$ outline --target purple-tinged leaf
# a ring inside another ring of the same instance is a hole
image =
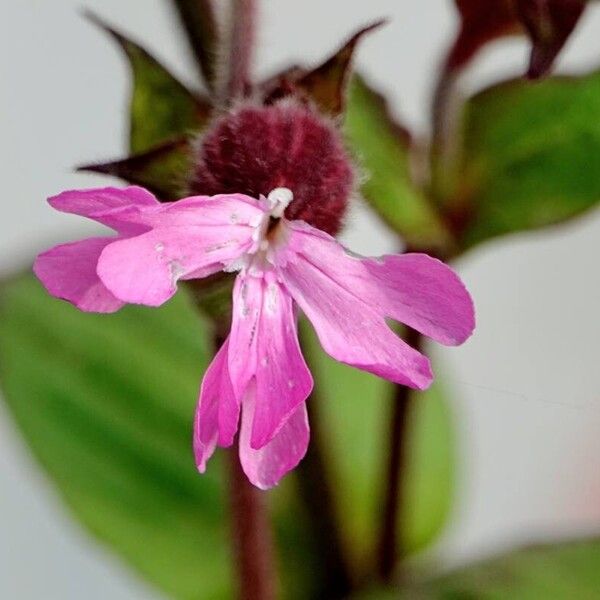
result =
[[[214,91],[216,77],[219,41],[220,36],[215,16],[215,10],[212,0],[173,0],[173,4],[179,15],[181,23],[187,35],[188,41],[197,63],[201,74],[209,90]]]
[[[504,36],[521,33],[527,34],[532,44],[530,60],[527,76],[535,79],[548,73],[556,57],[576,25],[586,5],[586,0],[455,0],[461,19],[460,29],[447,57],[445,68],[449,72],[461,70],[486,44]]]
[[[168,201],[180,198],[184,195],[187,175],[189,171],[190,161],[190,141],[185,137],[171,140],[147,151],[133,155],[127,158],[110,162],[84,165],[80,166],[78,170],[105,174],[114,176],[124,180],[129,183],[143,186],[152,192],[162,201]]]
[[[513,5],[513,0],[456,0],[456,5],[460,14],[461,22],[460,28],[455,41],[451,48],[446,61],[446,70],[451,71],[458,70],[466,65],[484,45],[498,38],[520,32],[520,26],[516,18]]]
[[[350,69],[355,48],[364,35],[371,32],[385,24],[386,20],[380,20],[362,29],[356,33],[336,52],[328,59],[318,67],[304,74],[295,81],[295,87],[313,100],[322,111],[335,116],[341,114],[345,107],[345,94],[351,73]]]
[[[144,49],[108,25],[96,16],[88,12],[88,18],[114,38],[126,55],[132,70],[133,78],[130,121],[130,146],[133,153],[144,152],[163,142],[201,129],[208,119],[212,110],[211,102],[193,93],[180,82],[161,64]]]
[[[576,25],[586,5],[586,0],[516,0],[517,12],[532,41],[532,49],[527,77],[538,78],[546,74],[550,69],[556,57]]]

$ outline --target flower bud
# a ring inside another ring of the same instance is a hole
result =
[[[303,220],[324,231],[334,235],[339,230],[354,183],[354,170],[339,133],[333,125],[309,107],[287,100],[268,106],[243,105],[217,119],[214,124],[200,139],[194,159],[193,175],[189,185],[190,193],[196,195],[212,195],[224,193],[243,193],[253,197],[266,196],[275,188],[290,188],[294,198],[285,211],[285,218]]]

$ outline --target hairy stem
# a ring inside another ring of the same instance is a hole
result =
[[[226,83],[226,97],[230,100],[244,96],[250,85],[250,68],[252,63],[255,38],[256,12],[257,4],[256,0],[232,0],[232,8],[229,45],[228,74],[228,79]]]
[[[238,575],[238,599],[243,600],[274,600],[276,596],[276,575],[273,568],[274,562],[271,530],[266,503],[266,494],[251,485],[241,467],[238,454],[235,450],[230,450],[229,455],[231,524],[235,555],[235,565]]]
[[[402,512],[404,496],[403,481],[404,468],[406,461],[406,439],[409,410],[412,390],[406,386],[396,385],[394,400],[388,434],[389,441],[386,470],[387,474],[380,533],[378,554],[379,558],[378,566],[381,579],[387,583],[391,582],[399,556],[399,540],[402,524],[399,520]],[[407,343],[419,351],[423,341],[421,334],[409,328],[406,338]]]
[[[319,424],[318,405],[319,399],[314,391],[307,403],[311,428],[311,441],[306,456],[297,468],[300,495],[306,507],[310,522],[311,534],[318,555],[315,562],[320,566],[315,575],[319,576],[318,586],[313,596],[314,600],[335,600],[346,598],[352,589],[351,577],[344,555],[342,536],[337,524],[334,501],[330,481],[330,475],[327,471],[324,453],[322,432]]]

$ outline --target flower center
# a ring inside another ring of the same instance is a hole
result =
[[[285,242],[286,234],[286,229],[282,221],[285,210],[293,199],[293,192],[288,188],[280,187],[272,190],[264,201],[267,203],[268,212],[263,215],[260,222],[256,223],[253,236],[254,246],[248,253],[226,266],[225,270],[229,272],[237,271],[246,268],[251,272],[262,272],[268,263],[273,264],[274,258],[273,250],[279,245]]]
[[[281,220],[287,207],[293,199],[293,193],[289,188],[282,187],[273,189],[266,198],[266,202],[270,212],[264,216],[255,233],[255,241],[257,242],[256,253],[266,252],[271,244],[276,244],[281,237],[283,232],[281,225]]]

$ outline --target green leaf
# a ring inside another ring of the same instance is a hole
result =
[[[372,562],[375,536],[379,533],[384,480],[383,471],[385,462],[387,422],[391,414],[393,387],[384,380],[334,361],[323,352],[314,334],[305,326],[305,351],[315,377],[319,414],[323,420],[324,437],[329,440],[330,448],[329,454],[335,469],[340,513],[344,515],[345,532],[348,538],[348,547],[355,552],[354,560],[358,563]],[[399,550],[403,554],[409,554],[424,548],[436,538],[447,521],[453,495],[454,477],[454,440],[449,408],[438,386],[434,386],[431,390],[414,396],[408,423],[407,465],[403,483],[405,492],[404,511],[399,520],[402,525]]]
[[[189,134],[198,130],[207,122],[212,108],[209,101],[191,92],[181,83],[161,64],[143,48],[109,26],[93,14],[90,19],[113,37],[122,49],[127,57],[132,71],[133,79],[130,116],[130,149],[135,154],[146,151],[161,143],[176,137]]]
[[[346,118],[346,133],[358,159],[359,165],[365,172],[366,180],[362,187],[363,194],[370,205],[383,220],[404,239],[411,249],[442,250],[448,243],[448,235],[434,208],[412,182],[409,163],[410,141],[408,132],[394,122],[383,97],[367,85],[363,79],[357,76],[352,82]]]
[[[554,77],[535,84],[522,80],[515,80],[489,88],[473,97],[465,106],[463,118],[464,143],[460,171],[460,183],[450,203],[462,230],[463,245],[470,246],[493,237],[513,232],[537,228],[566,221],[596,206],[600,197],[600,71],[578,77]]]
[[[584,600],[597,598],[600,587],[600,541],[592,539],[559,544],[542,545],[513,552],[457,571],[425,585],[407,596],[426,600],[456,598],[476,598],[480,600],[502,600],[506,599],[535,600],[542,598],[550,600],[573,599]]]
[[[408,462],[406,466],[404,512],[399,519],[401,552],[409,554],[421,550],[436,540],[449,518],[454,494],[455,474],[455,444],[452,414],[443,387],[437,379],[433,386],[424,393],[414,393],[408,419]]]
[[[146,578],[173,598],[204,600],[232,598],[234,587],[226,513],[228,501],[223,492],[222,450],[213,458],[205,475],[197,474],[191,447],[192,423],[200,380],[212,353],[206,324],[199,319],[183,291],[160,310],[129,306],[113,315],[84,314],[65,302],[50,298],[33,276],[25,276],[0,287],[0,380],[6,401],[23,436],[74,515],[94,534]],[[285,598],[305,598],[310,585],[311,541],[306,534],[304,515],[295,494],[293,478],[288,477],[273,498],[276,529],[281,548]]]

